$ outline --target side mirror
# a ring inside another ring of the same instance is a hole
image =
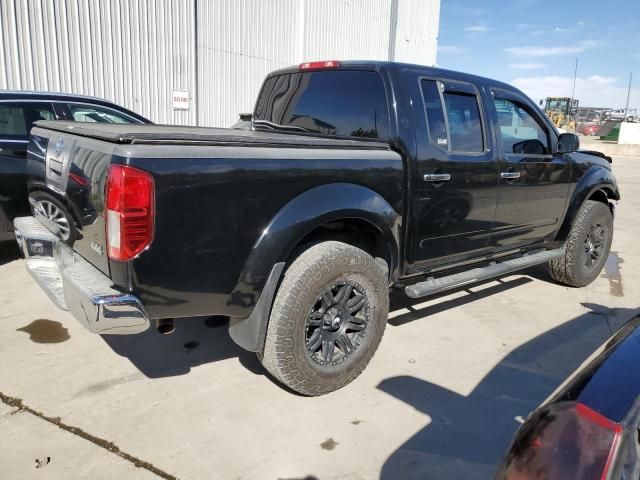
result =
[[[540,99],[539,104],[541,106],[543,106],[543,99]]]
[[[561,133],[558,139],[557,149],[558,153],[569,153],[578,150],[580,144],[578,136],[574,134],[570,133]]]

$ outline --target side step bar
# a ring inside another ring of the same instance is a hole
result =
[[[486,267],[474,269],[456,274],[435,279],[433,278],[406,287],[405,290],[406,295],[412,298],[416,298],[436,294],[445,291],[499,276],[540,264],[559,257],[563,255],[563,249],[557,249],[553,250],[547,250],[532,254],[526,254],[521,257],[499,263],[493,263]]]

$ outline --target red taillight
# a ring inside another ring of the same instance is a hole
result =
[[[619,443],[622,430],[621,425],[612,421],[581,403],[565,403],[552,405],[527,422],[519,432],[509,453],[505,463],[497,478],[506,479],[532,480],[541,478],[554,479],[574,478],[600,480],[606,478],[612,466]]]
[[[132,259],[146,248],[151,242],[153,238],[154,222],[154,183],[151,175],[143,171],[127,166],[114,164],[109,167],[106,185],[106,232],[108,257],[113,260],[124,261]]]
[[[327,69],[338,68],[340,65],[338,61],[334,60],[329,60],[327,61],[318,61],[301,63],[299,66],[299,70],[310,70]]]

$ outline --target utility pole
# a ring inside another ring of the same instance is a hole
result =
[[[571,98],[572,102],[573,103],[575,91],[576,81],[578,65],[578,58],[576,58],[575,61],[575,65],[573,83]]]
[[[624,121],[626,121],[627,117],[628,110],[629,106],[630,95],[632,82],[632,73],[630,73],[629,78],[629,82],[627,95],[626,102],[624,118],[623,122]]]
[[[571,99],[567,114],[567,125],[569,125],[574,102],[575,89],[576,83],[578,64],[578,59],[576,56],[575,63],[574,74],[572,90]],[[579,114],[577,107],[576,109],[574,120],[574,133],[577,131]]]

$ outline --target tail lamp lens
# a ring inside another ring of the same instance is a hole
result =
[[[146,172],[127,166],[114,164],[109,167],[106,185],[106,231],[108,255],[110,259],[120,261],[128,261],[136,256],[149,246],[153,239],[154,223],[154,184],[152,176]]]
[[[576,403],[554,404],[526,422],[518,434],[497,478],[526,480],[541,479],[565,479],[572,478],[600,480],[605,478],[612,467],[615,454],[619,443],[622,430],[621,426],[582,404]]]

